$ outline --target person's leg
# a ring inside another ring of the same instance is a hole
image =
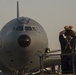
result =
[[[69,56],[69,68],[68,66],[69,73],[73,73],[73,65],[72,60],[72,56]]]
[[[67,74],[68,72],[68,57],[66,56],[62,56],[61,59],[61,64],[62,74]]]

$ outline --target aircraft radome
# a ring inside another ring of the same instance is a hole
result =
[[[21,75],[22,74],[26,72],[33,72],[31,71],[39,70],[40,68],[40,61],[38,55],[40,55],[44,53],[46,48],[48,48],[48,39],[45,31],[41,25],[37,22],[34,20],[30,18],[24,17],[19,17],[19,12],[18,1],[17,4],[17,18],[14,19],[10,21],[5,25],[4,26],[0,32],[0,70],[1,68],[2,72],[7,73],[12,73]],[[54,65],[54,62],[53,63]]]

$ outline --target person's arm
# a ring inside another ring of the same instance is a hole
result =
[[[61,31],[59,35],[63,35],[65,32],[65,30]]]
[[[76,36],[76,31],[73,30],[73,34],[74,32],[73,36]]]
[[[72,30],[73,26],[72,27],[70,24],[69,29]]]
[[[64,40],[64,36],[63,35],[65,32],[65,30],[64,30],[60,32],[59,35],[59,39],[60,43]]]
[[[69,30],[70,29],[69,26],[64,26],[64,27],[65,30]]]
[[[73,31],[73,36],[76,36],[76,31],[72,30],[73,28],[74,27],[70,25],[69,27],[70,28],[68,29]]]

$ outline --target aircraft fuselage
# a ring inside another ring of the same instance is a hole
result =
[[[7,68],[12,71],[13,70],[17,70],[23,68],[27,69],[25,70],[30,70],[35,69],[38,65],[39,67],[39,59],[38,54],[42,54],[44,53],[46,48],[48,48],[48,42],[46,33],[40,24],[35,21],[32,19],[24,17],[19,17],[21,18],[17,18],[12,20],[5,25],[2,29],[0,33],[0,60],[3,66]]]

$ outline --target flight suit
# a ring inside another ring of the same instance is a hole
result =
[[[74,50],[75,52],[75,45],[76,41],[75,43],[76,39],[76,36],[73,36],[72,39],[68,40],[66,38],[65,39],[63,35],[59,35],[59,39],[61,47],[61,54],[68,54],[73,52]],[[72,59],[72,55],[61,55],[61,64],[62,74],[66,74],[71,73],[73,72]]]

